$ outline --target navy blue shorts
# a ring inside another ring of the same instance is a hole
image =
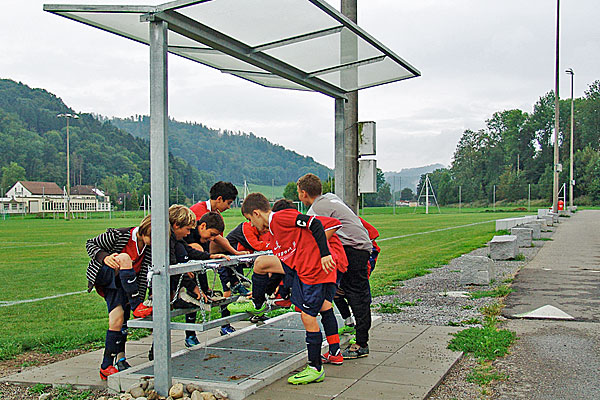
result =
[[[316,317],[320,311],[325,300],[332,302],[338,285],[334,283],[306,284],[302,282],[296,272],[284,263],[282,261],[282,265],[285,273],[284,281],[284,285],[291,288],[291,295],[290,299],[292,303],[302,311],[311,316]],[[339,273],[338,275],[338,283],[340,279]]]
[[[119,272],[119,277],[115,276],[115,272],[113,268],[103,264],[96,277],[95,284],[100,287],[104,295],[104,298],[107,304],[107,308],[109,313],[118,306],[122,306],[126,316],[128,316],[131,308],[129,299],[124,286],[130,291],[137,293],[137,281],[135,272],[133,269],[129,270],[123,270]]]

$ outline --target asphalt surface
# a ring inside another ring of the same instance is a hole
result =
[[[503,400],[514,399],[600,399],[600,211],[579,211],[570,218],[562,218],[552,240],[546,243],[535,258],[520,271],[513,283],[514,292],[507,297],[503,314],[508,320],[505,327],[516,332],[519,338],[510,354],[496,363],[498,371],[508,375],[508,379],[496,385],[494,398]],[[572,316],[574,321],[518,319],[515,315],[529,312],[546,305],[552,305]]]

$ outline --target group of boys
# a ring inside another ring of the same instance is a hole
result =
[[[369,354],[368,333],[371,324],[369,276],[373,244],[364,223],[373,230],[336,196],[330,193],[323,195],[321,181],[314,174],[308,174],[297,180],[298,197],[309,209],[307,215],[299,213],[292,201],[280,200],[271,208],[266,196],[254,192],[244,199],[241,212],[248,221],[240,224],[224,238],[224,223],[220,213],[228,209],[237,196],[237,189],[230,182],[218,182],[210,189],[210,199],[188,208],[179,204],[169,207],[170,235],[170,263],[175,264],[192,260],[214,259],[272,249],[273,256],[262,255],[256,258],[253,268],[251,301],[232,303],[220,309],[223,317],[232,312],[247,312],[260,319],[273,307],[292,304],[300,314],[305,328],[309,362],[307,368],[287,379],[292,384],[319,382],[324,379],[323,363],[342,364],[344,359],[364,357]],[[141,222],[140,227],[112,229],[88,241],[86,247],[91,258],[87,274],[90,291],[93,287],[106,299],[109,321],[100,373],[102,379],[129,367],[124,354],[127,322],[130,311],[138,318],[151,315],[152,307],[144,301],[150,260],[150,215]],[[184,308],[190,304],[210,303],[221,299],[220,294],[210,291],[205,274],[188,273],[170,280],[174,306]],[[237,271],[224,266],[218,270],[225,298],[234,294],[248,295],[241,265]],[[339,334],[355,332],[357,340],[341,352]],[[321,356],[322,335],[317,317],[319,313],[330,350]],[[185,345],[189,347],[200,344],[194,331],[186,331]],[[346,324],[339,330],[332,303],[339,308]],[[235,332],[234,328],[228,324],[221,326],[221,335]],[[186,317],[186,322],[195,323],[196,313],[191,311]],[[276,296],[277,300],[267,300],[266,295]],[[357,321],[352,320],[349,307]]]

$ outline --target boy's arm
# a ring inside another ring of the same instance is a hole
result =
[[[188,254],[189,259],[196,260],[206,260],[211,258],[209,253],[204,251],[200,251],[192,247],[188,244],[184,243],[185,248]]]
[[[260,235],[256,229],[248,226],[246,223],[242,227],[242,232],[246,240],[251,247],[257,251],[264,251],[268,249],[268,242],[260,240]]]
[[[298,214],[296,217],[296,226],[310,229],[319,249],[323,269],[327,272],[333,271],[336,268],[327,243],[327,238],[322,223],[317,218],[308,216],[303,214]]]
[[[221,235],[218,235],[214,240],[214,242],[220,246],[224,251],[230,253],[234,255],[242,255],[247,254],[250,252],[244,251],[238,251],[232,247],[228,240]]]
[[[110,249],[114,248],[115,244],[117,241],[117,235],[116,231],[110,229],[105,232],[86,241],[86,249],[89,256],[100,264],[104,263],[105,258],[111,255]],[[112,267],[112,265],[108,265]]]

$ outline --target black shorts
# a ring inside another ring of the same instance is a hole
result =
[[[240,282],[239,278],[235,275],[230,267],[221,267],[217,269],[219,276],[222,285],[223,291],[232,290],[234,286]],[[239,274],[244,275],[244,264],[240,264],[234,267]],[[227,288],[229,284],[229,289]]]
[[[107,309],[109,313],[118,306],[122,306],[126,316],[129,315],[130,307],[127,293],[123,287],[122,280],[115,275],[114,269],[104,264],[103,264],[96,277],[95,284],[101,288],[107,305]],[[124,282],[135,281],[130,284],[135,286],[135,290],[137,291],[137,283],[135,272],[132,270],[122,270],[119,274],[122,278],[126,278]],[[129,288],[133,290],[133,286]]]
[[[316,317],[320,311],[325,300],[332,302],[338,285],[334,283],[304,284],[300,279],[297,272],[282,262],[282,264],[285,274],[284,281],[284,285],[291,288],[291,302],[302,311],[311,316]],[[338,272],[338,284],[341,275]]]

